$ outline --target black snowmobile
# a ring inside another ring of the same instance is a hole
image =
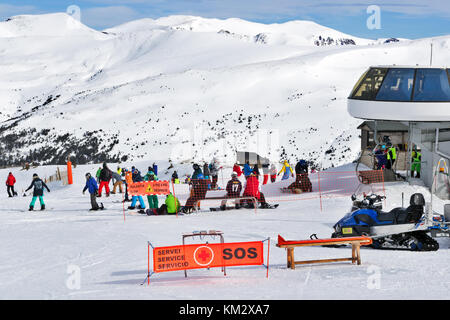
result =
[[[346,215],[333,226],[335,231],[332,235],[333,238],[357,236],[370,236],[373,240],[372,248],[408,249],[414,251],[434,251],[438,250],[439,246],[438,242],[428,235],[429,229],[424,220],[424,213],[425,199],[421,193],[414,193],[410,199],[410,205],[406,208],[395,208],[389,212],[382,212],[382,202],[386,197],[374,194],[364,195],[363,200],[357,200],[355,195],[352,196],[353,204],[351,212]]]

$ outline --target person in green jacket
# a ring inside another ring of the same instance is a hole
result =
[[[150,210],[154,209],[158,209],[159,206],[158,199],[157,195],[148,195],[147,198],[149,205]],[[148,172],[144,177],[144,181],[157,181],[158,179],[156,175],[151,168],[150,166]]]
[[[100,166],[96,173],[96,177],[97,183],[100,183],[100,174],[102,170],[102,169]]]
[[[165,202],[160,208],[147,209],[146,211],[147,215],[172,215],[177,214],[180,210],[180,204],[179,200],[170,193],[170,194],[167,195]]]
[[[415,178],[420,178],[421,166],[421,153],[417,151],[416,147],[412,152],[411,167],[411,176],[412,178],[417,177]],[[415,173],[417,173],[416,177],[415,174]]]

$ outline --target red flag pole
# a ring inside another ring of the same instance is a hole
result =
[[[269,265],[270,249],[270,236],[268,239],[268,247],[267,262],[267,271],[266,276],[268,279],[269,275]]]

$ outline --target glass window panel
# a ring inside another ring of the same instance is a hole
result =
[[[372,68],[367,72],[366,77],[362,80],[360,85],[353,94],[351,98],[355,99],[366,100],[375,100],[376,95],[387,72],[387,68]]]
[[[414,78],[414,69],[398,68],[391,68],[388,72],[378,93],[375,100],[390,101],[410,101],[413,86]]]
[[[446,102],[450,102],[450,93],[449,74],[443,69],[418,69],[416,74],[415,85],[413,100],[416,101],[427,101]]]

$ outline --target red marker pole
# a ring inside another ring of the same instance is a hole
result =
[[[68,185],[72,185],[73,183],[72,165],[72,164],[70,160],[67,163],[67,171],[68,181]]]

